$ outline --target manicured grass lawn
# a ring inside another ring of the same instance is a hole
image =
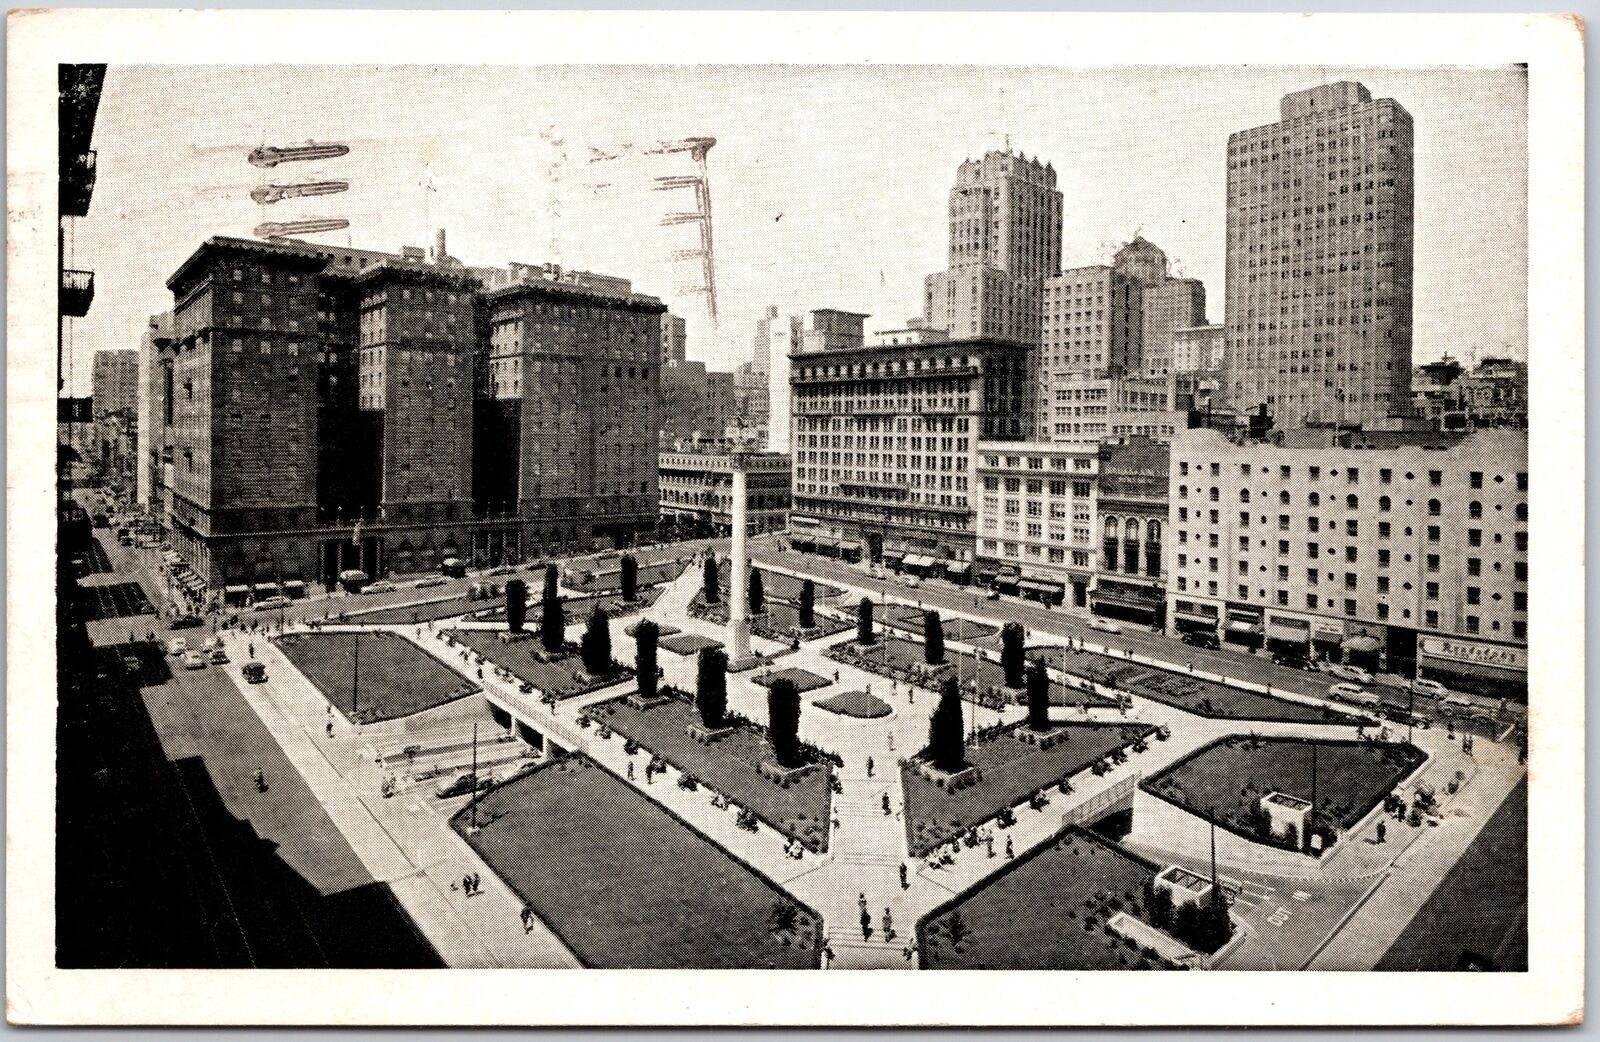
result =
[[[885,717],[891,714],[892,708],[887,702],[863,691],[849,691],[814,702],[815,707],[841,715],[861,719],[875,719]]]
[[[607,570],[602,572],[592,572],[581,568],[564,570],[561,583],[568,588],[588,592],[615,592],[621,589],[620,566],[615,562],[607,562]],[[637,573],[638,590],[676,580],[686,567],[686,563],[669,561],[650,565],[640,564]]]
[[[597,605],[603,607],[613,619],[650,607],[661,594],[661,587],[641,588],[635,601],[624,601],[619,594],[612,594],[564,599],[563,606],[567,624],[585,621]],[[542,586],[530,589],[526,626],[535,629],[542,618]],[[477,617],[487,620],[505,619],[503,596],[496,602],[479,602],[489,609]]]
[[[936,969],[1057,970],[1105,970],[1159,968],[1159,962],[1127,947],[1121,937],[1107,932],[1103,924],[1113,896],[1122,910],[1141,919],[1144,887],[1156,869],[1086,831],[1072,827],[951,903],[933,911],[917,927],[925,968]],[[958,922],[952,938],[952,923]]]
[[[590,716],[686,773],[754,813],[772,827],[819,852],[827,849],[832,766],[825,761],[815,770],[784,788],[759,774],[759,763],[777,761],[766,737],[751,726],[740,724],[731,735],[705,745],[688,736],[687,726],[702,724],[697,710],[690,703],[674,699],[645,710],[634,709],[618,698],[588,708]]]
[[[1315,786],[1317,813],[1321,821],[1344,831],[1358,821],[1426,757],[1418,748],[1400,743],[1255,738],[1237,735],[1224,738],[1199,749],[1143,783],[1146,789],[1197,815],[1254,839],[1249,823],[1262,797],[1276,791],[1308,801],[1313,797],[1313,748],[1316,762]]]
[[[795,668],[787,668],[764,673],[753,678],[753,682],[760,686],[770,687],[780,680],[790,680],[798,691],[802,693],[827,686],[832,682],[828,679],[806,670]]]
[[[1089,652],[1067,651],[1067,670],[1071,673],[1194,713],[1215,718],[1312,723],[1355,723],[1358,717],[1329,708],[1242,690],[1179,673],[1121,661]],[[1056,649],[1048,661],[1059,668],[1061,651]]]
[[[296,667],[346,716],[370,722],[408,716],[478,692],[479,686],[456,673],[405,638],[386,631],[358,634],[349,632],[293,634],[272,639]],[[358,711],[352,712],[352,676],[357,652],[359,656]]]
[[[965,696],[970,697],[971,685],[975,681],[980,692],[993,689],[998,697],[1010,702],[1022,690],[1005,688],[1004,670],[994,658],[979,659],[972,655],[946,649],[945,661],[954,665]],[[925,655],[922,643],[898,636],[881,637],[869,650],[851,642],[850,647],[867,652],[875,663],[885,663],[888,667],[903,671],[924,664]],[[1052,677],[1050,687],[1051,704],[1058,706],[1082,706],[1086,699],[1092,707],[1113,707],[1115,702],[1098,694],[1073,688]],[[1059,667],[1059,659],[1046,661],[1053,667]]]
[[[584,757],[573,757],[551,763],[516,781],[486,793],[478,803],[479,821],[489,821],[477,833],[467,833],[462,811],[451,822],[493,870],[509,883],[587,967],[601,968],[817,968],[821,918],[670,813]],[[778,933],[771,926],[775,904],[797,908],[795,928]]]
[[[131,617],[155,612],[154,607],[148,599],[141,585],[136,582],[117,582],[81,587],[80,593],[85,623],[99,620]]]
[[[607,677],[591,677],[583,668],[580,656],[575,652],[551,662],[540,661],[536,653],[543,649],[536,633],[521,641],[503,642],[498,639],[499,631],[477,630],[448,630],[448,635],[461,644],[526,681],[531,681],[539,693],[562,699],[573,697],[628,679],[630,675],[625,669]]]
[[[463,596],[426,604],[385,608],[363,613],[345,612],[349,622],[358,625],[399,625],[421,623],[459,616],[503,605],[503,598],[494,600],[479,599],[475,600]],[[427,591],[417,591],[419,599],[425,595]]]
[[[658,643],[660,648],[679,655],[696,655],[703,649],[722,646],[721,642],[696,634],[679,634],[661,639]]]
[[[908,765],[900,769],[905,800],[905,823],[909,851],[920,858],[941,844],[959,836],[969,828],[994,817],[1001,809],[1017,805],[1036,792],[1082,771],[1111,752],[1155,732],[1150,725],[1074,723],[1062,725],[1072,737],[1047,750],[1017,739],[1014,726],[967,745],[967,763],[979,767],[982,781],[949,794],[921,776]]]
[[[1527,907],[1527,784],[1525,779],[1514,788],[1374,969],[1381,971],[1452,971],[1463,969],[1462,956],[1470,952],[1476,962],[1503,971],[1525,971],[1528,966]]]
[[[957,640],[965,642],[987,642],[999,634],[999,627],[956,617],[941,619],[946,640]],[[893,605],[885,612],[891,624],[913,631],[920,639],[925,621],[925,612],[916,608],[899,605]]]
[[[749,617],[753,629],[778,639],[786,639],[800,629],[798,607],[768,598],[763,615]],[[819,633],[809,639],[837,634],[853,628],[855,624],[851,620],[832,617],[815,610],[813,616],[814,627]],[[708,621],[725,624],[728,618],[726,601],[712,605],[705,605],[702,593],[696,593],[693,603]]]
[[[765,599],[798,602],[804,579],[758,567],[752,564],[750,570],[761,572]],[[815,599],[819,601],[842,594],[842,589],[814,579]],[[726,599],[731,573],[731,563],[724,557],[719,557],[719,584]]]

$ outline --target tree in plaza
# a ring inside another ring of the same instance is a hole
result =
[[[858,608],[857,643],[864,645],[870,645],[875,643],[875,635],[873,625],[873,603],[870,598],[863,597]]]
[[[715,730],[724,726],[726,709],[726,681],[727,655],[721,648],[711,647],[700,650],[697,663],[696,705],[705,728]]]
[[[610,673],[612,669],[612,654],[609,626],[609,616],[603,607],[596,607],[591,614],[581,642],[581,652],[584,669],[590,674],[598,676]]]
[[[948,772],[958,771],[965,765],[963,708],[956,677],[946,677],[941,685],[939,700],[930,718],[929,730],[928,753],[934,766]]]
[[[944,660],[944,638],[941,615],[934,609],[927,609],[924,614],[924,637],[925,659],[928,665],[940,665]]]
[[[527,598],[527,585],[522,579],[512,579],[505,585],[505,608],[509,631],[513,633],[523,633],[526,618]]]
[[[800,627],[806,629],[814,628],[814,616],[815,586],[813,580],[808,578],[803,580],[799,595],[798,615]]]
[[[1001,632],[1002,643],[1001,662],[1006,686],[1010,688],[1021,688],[1024,684],[1025,659],[1024,654],[1024,631],[1021,624],[1013,621],[1006,623]]]
[[[749,613],[757,615],[762,614],[765,606],[764,595],[764,583],[759,569],[752,568],[748,581],[748,597],[747,601]]]
[[[559,593],[557,565],[551,564],[546,567],[542,598],[540,631],[542,643],[546,651],[553,653],[561,651],[565,642],[565,627],[564,606]]]
[[[801,709],[801,702],[798,688],[790,679],[779,679],[772,684],[768,692],[768,734],[780,767],[794,767],[800,765],[800,752],[798,731]]]
[[[1037,732],[1047,732],[1051,727],[1048,714],[1049,700],[1049,679],[1047,669],[1042,661],[1036,659],[1029,669],[1026,684],[1027,726]]]
[[[657,690],[658,647],[659,629],[656,623],[648,619],[643,619],[634,627],[635,657],[635,667],[638,693],[644,699],[654,698]]]
[[[620,563],[620,587],[623,600],[631,602],[637,599],[637,578],[638,568],[636,559],[630,554],[622,556]]]
[[[717,604],[720,600],[719,577],[718,563],[714,555],[708,555],[703,568],[703,599],[708,604]]]

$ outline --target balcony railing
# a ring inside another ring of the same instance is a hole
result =
[[[59,198],[60,211],[63,216],[83,217],[87,214],[97,177],[97,154],[93,149],[79,154],[63,157],[60,175]]]
[[[65,269],[61,273],[59,304],[61,315],[69,317],[85,317],[94,298],[94,272]]]

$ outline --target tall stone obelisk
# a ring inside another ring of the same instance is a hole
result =
[[[743,457],[736,453],[731,457],[732,473],[732,493],[731,514],[732,522],[730,586],[728,608],[731,643],[730,662],[740,668],[750,656],[750,630],[747,618],[748,586],[748,563],[746,555],[747,514],[746,493],[746,477]]]

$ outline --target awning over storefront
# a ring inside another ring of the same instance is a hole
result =
[[[1343,650],[1361,653],[1368,653],[1378,651],[1382,643],[1375,637],[1365,634],[1357,634],[1346,638],[1342,643]]]
[[[844,541],[839,543],[839,548],[842,553],[859,553],[862,549],[862,544],[855,541]]]
[[[1215,625],[1218,617],[1218,612],[1215,605],[1207,604],[1198,604],[1194,602],[1185,600],[1177,600],[1174,604],[1174,614],[1178,619],[1186,618]]]
[[[277,583],[273,582],[262,582],[255,584],[253,588],[255,593],[260,594],[273,595],[279,593],[279,587]]]
[[[232,596],[237,595],[247,595],[250,591],[249,585],[227,585],[224,590],[225,594]]]
[[[1274,616],[1267,620],[1267,636],[1272,639],[1303,644],[1310,641],[1310,625],[1308,620],[1278,617]]]
[[[902,551],[887,549],[881,551],[881,558],[887,562],[901,562],[905,555]]]
[[[1018,585],[1021,590],[1056,596],[1064,595],[1065,589],[1064,584],[1058,582],[1028,578],[1020,581]]]
[[[947,576],[953,579],[963,579],[969,576],[971,572],[971,564],[967,562],[947,561],[944,566],[945,572]]]
[[[1257,634],[1261,632],[1262,628],[1260,624],[1248,622],[1242,620],[1230,619],[1227,625],[1228,632],[1247,634]]]
[[[904,568],[925,569],[934,565],[934,559],[928,556],[917,554],[907,554],[904,558],[902,564]]]

